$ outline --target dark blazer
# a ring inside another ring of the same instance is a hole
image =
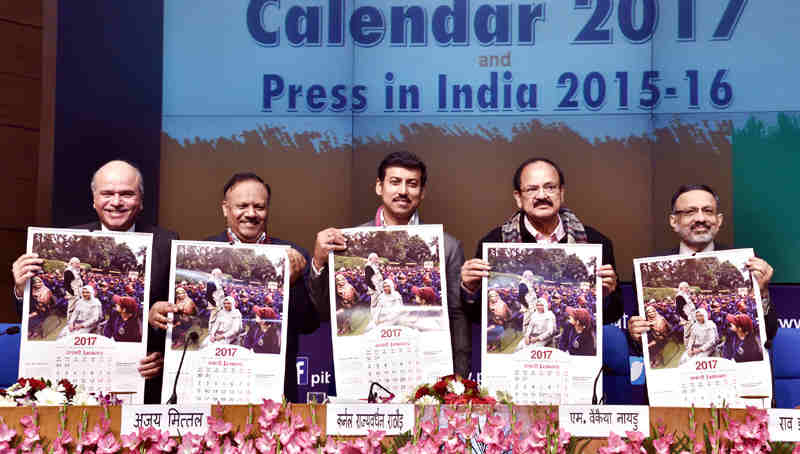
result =
[[[296,358],[298,351],[300,334],[309,334],[318,328],[320,321],[308,295],[306,284],[306,279],[310,269],[310,257],[306,250],[293,243],[275,238],[270,238],[272,245],[288,245],[302,254],[307,263],[302,275],[290,287],[288,314],[288,323],[285,370],[284,393],[287,400],[298,403],[297,388],[297,379]],[[206,241],[229,242],[227,231],[206,239]]]
[[[171,246],[172,240],[179,240],[177,233],[152,225],[136,222],[135,227],[135,232],[153,234],[153,242],[151,262],[150,305],[158,301],[167,301],[169,293],[169,278]],[[161,402],[160,398],[163,381],[163,374],[159,375],[145,381],[145,390],[144,403],[149,404],[157,404]],[[157,352],[164,354],[167,331],[151,327],[148,323],[148,336],[147,349],[148,353]],[[93,231],[101,230],[100,221],[72,227],[74,229],[83,229]],[[147,321],[147,314],[143,314],[143,320]]]

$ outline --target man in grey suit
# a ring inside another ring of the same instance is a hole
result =
[[[406,151],[397,151],[387,155],[379,165],[375,191],[381,202],[374,219],[362,224],[362,227],[377,226],[414,225],[420,223],[418,208],[425,195],[425,186],[427,179],[427,170],[425,164],[415,155]],[[444,233],[444,242],[448,311],[451,334],[452,355],[454,363],[454,372],[465,377],[469,376],[472,347],[470,325],[467,319],[466,310],[461,301],[459,284],[460,280],[460,269],[464,261],[464,253],[461,243],[449,234]],[[346,250],[347,246],[345,238],[338,229],[332,227],[317,233],[312,264],[312,271],[309,275],[309,285],[311,297],[321,317],[325,320],[330,319],[330,305],[327,262],[329,252]]]

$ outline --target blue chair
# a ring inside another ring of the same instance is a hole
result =
[[[800,329],[788,328],[780,328],[773,340],[773,345],[770,354],[773,366],[774,386],[774,391],[777,408],[793,408],[800,405],[800,362],[798,358],[798,345],[800,345]]]
[[[5,358],[5,362],[0,369],[0,388],[6,388],[12,385],[18,378],[20,345],[21,339],[21,334],[6,334],[0,335],[0,355]],[[9,328],[15,326],[20,328],[20,324],[0,323],[0,333],[4,333]]]
[[[603,362],[606,367],[603,377],[603,392],[606,397],[606,404],[632,404],[633,386],[630,381],[629,346],[624,332],[616,325],[603,325]]]

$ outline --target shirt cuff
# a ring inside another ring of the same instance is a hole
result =
[[[318,270],[314,263],[314,259],[312,257],[310,267],[314,275],[314,277],[319,277],[325,269],[326,265],[319,269]]]
[[[24,296],[25,295],[21,296],[17,295],[16,291],[16,287],[12,287],[12,294],[17,301],[22,301]]]

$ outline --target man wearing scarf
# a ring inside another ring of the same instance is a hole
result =
[[[481,259],[484,242],[520,243],[596,243],[602,245],[602,264],[596,270],[598,278],[602,280],[603,296],[603,324],[615,323],[622,315],[623,309],[621,289],[618,288],[612,242],[600,232],[585,224],[570,210],[564,206],[565,192],[565,181],[563,173],[555,163],[545,158],[531,158],[521,164],[516,171],[513,180],[513,195],[519,210],[500,226],[494,229],[481,239],[477,247],[476,258],[466,261],[461,270],[461,282],[463,298],[467,301],[477,301],[481,295],[481,278],[489,276],[490,267],[488,262]]]
[[[427,170],[425,164],[415,154],[405,151],[396,151],[386,156],[378,167],[375,191],[381,202],[373,219],[360,226],[363,227],[374,226],[415,225],[420,224],[419,206],[424,198],[427,178]],[[459,273],[464,260],[463,249],[460,242],[449,234],[444,233],[445,266],[446,276],[448,312],[451,335],[451,342],[454,372],[465,377],[469,377],[472,348],[471,332],[466,312],[460,298],[459,285]],[[326,320],[330,318],[330,304],[328,284],[328,253],[332,251],[341,251],[346,249],[345,238],[338,229],[332,227],[321,231],[317,234],[309,282],[311,296],[321,317]],[[481,304],[477,304],[472,310],[479,311]]]

